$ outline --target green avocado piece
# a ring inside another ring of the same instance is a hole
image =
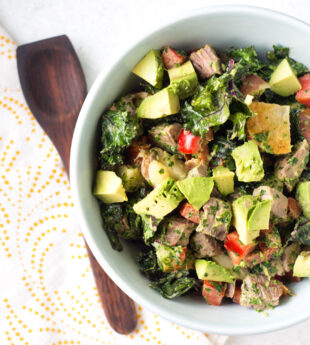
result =
[[[153,245],[155,248],[157,260],[160,269],[164,272],[170,272],[175,271],[179,269],[182,269],[186,263],[185,261],[186,257],[186,255],[184,255],[184,249],[183,247],[179,245],[177,246],[171,247],[167,245],[161,244],[155,242]]]
[[[111,171],[98,170],[96,175],[96,179],[93,194],[99,199],[105,203],[117,203],[122,202],[128,200],[123,185],[121,178],[116,175],[115,172]]]
[[[144,99],[140,105],[137,110],[137,114],[139,118],[155,119],[162,118],[174,114],[178,113],[180,109],[180,105],[178,97],[173,90],[169,88],[165,88],[158,92],[153,95],[149,96]]]
[[[152,191],[148,195],[133,206],[134,211],[138,214],[144,214],[152,216],[159,219],[162,218],[174,210],[184,198],[183,194],[181,193],[174,180],[170,178],[168,178],[162,182]]]
[[[213,178],[220,193],[225,196],[234,192],[234,172],[230,171],[228,168],[221,166],[217,166],[217,167],[213,169]]]
[[[173,68],[168,70],[170,81],[170,87],[174,90],[181,100],[185,99],[193,95],[198,85],[198,78],[194,68],[191,61],[187,61],[187,62],[178,67]]]
[[[270,228],[269,227],[269,221],[271,209],[271,200],[263,200],[265,201],[260,201],[256,202],[256,205],[249,215],[248,222],[248,227],[249,231],[261,230]]]
[[[271,200],[260,201],[255,197],[251,195],[244,195],[235,200],[232,205],[233,213],[233,224],[237,231],[241,242],[246,245],[252,243],[254,239],[258,237],[261,230],[268,229],[269,227],[269,222],[271,206]]]
[[[209,177],[201,177],[195,176],[197,177],[190,177],[176,183],[179,189],[191,205],[197,210],[198,210],[209,200],[212,190],[214,186],[213,178]]]
[[[300,277],[309,277],[310,279],[310,251],[302,251],[298,256],[295,262],[293,269],[293,276]]]
[[[158,51],[153,49],[148,52],[138,63],[133,69],[132,72],[146,81],[155,87],[160,89],[162,86],[163,77],[164,73],[164,68],[159,49]]]
[[[123,165],[121,166],[120,166],[117,172],[120,177],[122,180],[124,187],[127,192],[132,192],[136,191],[139,187],[143,186],[144,182],[141,172],[139,168],[127,165]]]
[[[223,282],[233,283],[235,279],[233,275],[232,276],[231,271],[216,263],[212,261],[208,261],[203,259],[199,259],[195,261],[195,267],[198,278],[202,280],[207,280]]]
[[[257,144],[252,140],[251,140],[236,148],[232,152],[232,156],[234,159],[236,166],[236,173],[239,181],[246,182],[251,182],[260,181],[264,178],[264,173],[263,162],[260,155]]]
[[[280,63],[272,74],[270,80],[269,85],[270,83],[270,89],[277,94],[281,96],[286,97],[291,95],[301,89],[301,85],[297,77],[295,72],[285,57]]]
[[[298,202],[302,209],[304,215],[308,218],[310,218],[310,181],[305,181],[307,182],[302,182],[298,183],[296,191],[296,198]]]

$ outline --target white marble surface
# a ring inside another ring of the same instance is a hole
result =
[[[122,47],[131,41],[144,30],[149,31],[157,22],[167,19],[173,13],[185,11],[209,4],[230,4],[235,3],[262,6],[282,11],[299,18],[310,23],[310,0],[249,0],[237,1],[179,0],[175,1],[161,0],[0,0],[0,22],[15,39],[19,44],[65,33],[70,37],[81,60],[89,87],[105,64],[117,51],[121,51]],[[285,345],[305,345],[310,343],[310,321],[282,331],[264,335],[243,337],[231,337],[228,341],[228,345],[254,345],[263,344],[274,345],[278,344]]]

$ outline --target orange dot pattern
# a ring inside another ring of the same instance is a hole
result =
[[[27,106],[20,90],[13,91],[5,85],[16,78],[15,43],[0,27],[0,115],[2,119],[0,129],[0,251],[1,273],[0,296],[0,344],[21,345],[46,344],[58,345],[67,344],[105,344],[109,345],[134,344],[211,344],[204,334],[186,329],[164,320],[137,305],[138,327],[131,335],[121,336],[113,331],[106,320],[92,274],[83,238],[74,215],[74,205],[70,193],[70,188],[66,174],[58,154],[47,136],[38,124]],[[2,80],[1,70],[6,71],[12,71],[12,80]]]

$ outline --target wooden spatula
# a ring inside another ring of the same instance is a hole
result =
[[[27,103],[33,114],[55,145],[63,161],[66,170],[69,176],[69,162],[71,142],[76,121],[87,92],[85,78],[79,60],[69,39],[64,35],[19,46],[17,50],[17,66],[22,89]],[[110,324],[118,333],[127,334],[135,329],[137,322],[137,317],[134,302],[117,287],[100,266],[86,244],[97,287],[106,316]]]

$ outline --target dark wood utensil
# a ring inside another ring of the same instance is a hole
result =
[[[33,114],[57,148],[69,177],[69,162],[71,143],[75,125],[79,112],[87,93],[85,78],[79,60],[69,39],[64,35],[19,46],[17,50],[17,65],[21,86],[27,103]],[[118,333],[127,334],[135,329],[137,322],[137,317],[134,302],[118,288],[101,267],[86,244],[97,287],[106,316],[110,324]]]

